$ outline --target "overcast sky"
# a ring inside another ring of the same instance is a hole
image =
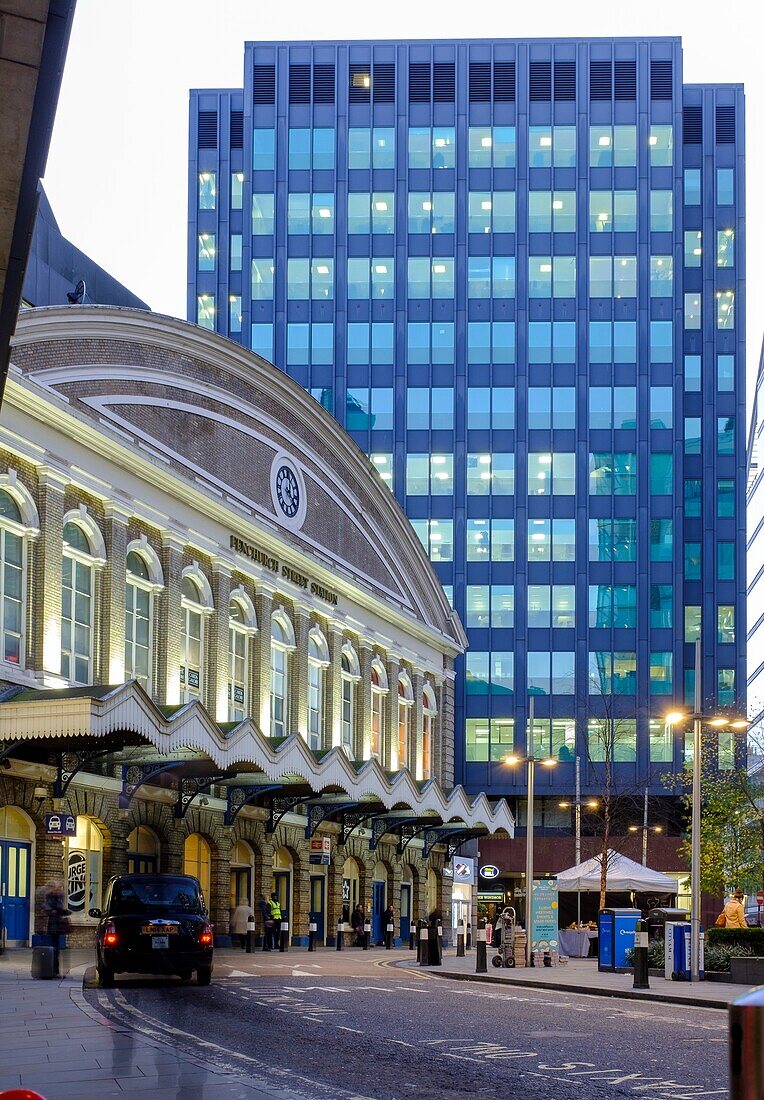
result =
[[[762,208],[764,73],[760,36],[761,8],[750,0],[724,5],[706,0],[641,0],[637,3],[602,0],[549,0],[542,4],[495,4],[475,7],[451,1],[416,6],[409,0],[388,0],[382,5],[334,0],[297,0],[272,4],[232,0],[78,0],[45,181],[47,192],[63,233],[157,311],[185,317],[187,189],[188,88],[196,87],[242,87],[245,40],[369,38],[563,37],[676,35],[683,38],[685,83],[743,82],[747,97],[748,358],[749,402],[761,345],[764,316],[764,218]]]

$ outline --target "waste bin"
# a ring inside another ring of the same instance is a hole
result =
[[[647,920],[649,937],[651,941],[655,939],[660,939],[664,938],[665,932],[665,927],[668,922],[681,922],[689,920],[689,913],[685,910],[673,908],[660,907],[649,910]]]
[[[631,968],[626,956],[626,952],[634,948],[637,922],[643,918],[640,910],[631,908],[605,908],[599,912],[598,971],[626,971]]]
[[[55,949],[51,946],[35,946],[32,950],[31,974],[32,978],[39,979],[51,979],[55,977]]]
[[[665,966],[664,975],[667,980],[690,981],[691,961],[691,926],[688,920],[679,922],[668,922],[665,927]],[[701,929],[700,936],[700,943],[699,976],[704,979],[704,934]]]

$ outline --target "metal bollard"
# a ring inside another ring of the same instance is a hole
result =
[[[371,924],[368,922],[364,922],[363,950],[368,951],[370,942]]]
[[[285,952],[288,948],[288,941],[289,925],[288,921],[282,921],[280,923],[280,933],[279,952]]]
[[[472,924],[468,920],[467,924],[466,943],[466,949],[469,950],[472,948]]]
[[[339,951],[343,950],[344,942],[343,944],[344,936],[344,921],[340,919],[337,926],[336,949]]]
[[[443,929],[442,924],[439,919],[437,922],[437,937],[441,954],[443,949]]]
[[[486,936],[485,928],[478,927],[476,934],[476,973],[487,973],[487,959]]]
[[[392,949],[393,945],[394,926],[391,922],[386,925],[385,944],[385,948],[388,950]]]
[[[442,965],[442,941],[441,936],[442,928],[439,923],[434,927],[430,927],[430,934],[428,939],[429,953],[429,966],[438,966]]]
[[[649,989],[648,950],[648,938],[647,923],[641,919],[637,924],[635,935],[635,941],[633,967],[634,971],[633,989]]]
[[[246,953],[252,953],[255,933],[255,920],[253,915],[249,915],[247,922],[246,945]]]
[[[317,930],[317,926],[316,922],[311,921],[309,924],[308,951],[313,953],[315,950],[315,934]]]
[[[419,966],[425,966],[429,965],[429,929],[426,927],[420,927],[419,932]]]
[[[413,922],[410,926],[409,945],[409,950],[414,950],[416,946],[416,926]]]
[[[465,957],[465,945],[464,926],[464,922],[460,920],[457,930],[457,949],[456,953],[457,957]]]
[[[764,1094],[764,987],[758,987],[733,1001],[728,1008],[730,1081],[729,1100],[759,1100]]]

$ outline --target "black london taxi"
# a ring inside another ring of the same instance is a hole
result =
[[[98,977],[102,986],[112,987],[116,973],[131,973],[177,975],[187,981],[195,970],[198,985],[208,985],[211,979],[213,958],[213,934],[199,881],[191,876],[168,874],[128,874],[114,877],[106,885],[104,909],[91,908],[88,915],[98,919],[96,952]]]

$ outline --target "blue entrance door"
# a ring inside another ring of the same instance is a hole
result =
[[[315,936],[317,944],[323,944],[325,940],[325,878],[322,874],[310,877],[310,905],[309,920],[314,921],[317,927]]]
[[[372,928],[371,933],[373,942],[377,944],[381,943],[384,939],[384,931],[382,925],[382,917],[386,907],[385,894],[385,884],[381,882],[373,882],[372,907]]]
[[[27,942],[29,934],[30,900],[30,866],[31,844],[9,840],[1,840],[0,845],[0,902],[6,939]]]
[[[411,885],[404,882],[401,886],[400,917],[400,934],[403,947],[407,946],[410,933],[411,909]]]

